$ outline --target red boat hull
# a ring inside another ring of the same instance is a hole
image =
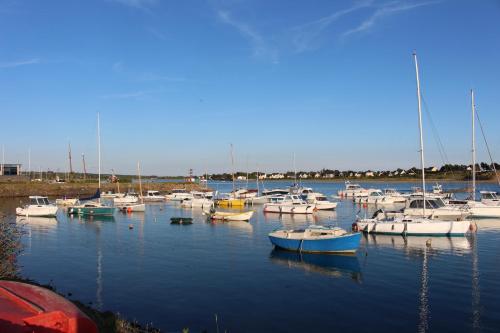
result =
[[[45,288],[23,283],[10,281],[0,281],[0,333],[84,333],[97,333],[98,331],[94,322],[90,319],[71,302],[57,294]]]

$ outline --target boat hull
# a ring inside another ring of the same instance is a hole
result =
[[[265,203],[263,212],[268,213],[291,214],[313,214],[315,209],[315,205],[311,204],[295,205],[290,205],[270,204],[266,204]]]
[[[39,217],[55,217],[59,208],[56,206],[42,206],[28,205],[30,206],[20,208],[16,208],[16,215],[30,217],[28,216]]]
[[[353,253],[358,249],[361,237],[361,233],[357,232],[331,238],[323,239],[316,239],[312,240],[306,239],[292,239],[281,237],[277,237],[270,234],[269,238],[272,244],[278,248],[293,251],[311,253]]]
[[[68,214],[72,215],[93,216],[113,216],[115,212],[116,208],[114,207],[71,207],[69,208],[68,209]]]
[[[370,220],[361,221],[356,221],[355,225],[357,230],[367,233],[379,234],[396,235],[430,236],[464,236],[468,231],[471,223],[467,221],[441,221],[419,222],[384,221]]]
[[[210,219],[214,220],[223,221],[249,221],[253,215],[254,213],[253,211],[250,211],[246,212],[238,213],[220,212],[216,212],[210,215]]]

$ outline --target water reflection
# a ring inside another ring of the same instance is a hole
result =
[[[357,256],[353,255],[314,254],[300,253],[275,249],[273,249],[270,256],[271,261],[274,263],[283,265],[291,269],[300,269],[312,273],[317,273],[331,277],[338,278],[348,276],[355,282],[360,283],[362,279],[361,271]]]
[[[475,223],[477,227],[479,232],[484,231],[500,231],[500,219],[475,219],[474,218],[473,223]]]
[[[264,222],[273,222],[277,220],[280,221],[283,227],[288,229],[292,229],[298,227],[302,227],[309,224],[315,224],[320,220],[316,214],[286,214],[268,213],[264,213]]]
[[[21,225],[28,226],[30,230],[37,231],[47,231],[52,230],[56,228],[58,222],[56,218],[52,217],[32,217],[16,216],[16,223]]]
[[[440,251],[449,252],[460,254],[470,253],[472,248],[470,240],[470,237],[451,237],[413,236],[405,237],[397,235],[384,235],[364,234],[366,244],[377,247],[389,247],[404,251],[409,254],[419,254],[436,253]]]

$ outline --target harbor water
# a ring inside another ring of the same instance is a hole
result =
[[[18,259],[23,277],[55,286],[57,291],[99,309],[117,312],[128,319],[150,324],[167,332],[178,332],[187,327],[192,332],[312,332],[498,332],[500,328],[500,220],[477,220],[478,231],[465,237],[409,237],[373,235],[363,236],[358,253],[351,256],[303,254],[273,250],[267,234],[278,228],[298,228],[310,225],[336,225],[349,229],[357,216],[369,216],[378,208],[361,206],[349,200],[341,200],[335,212],[317,212],[311,216],[262,214],[262,206],[247,207],[256,211],[250,222],[208,223],[201,209],[185,209],[172,202],[148,204],[145,213],[116,213],[114,218],[88,218],[68,217],[63,210],[54,218],[16,218],[14,213],[20,199],[2,199],[0,206],[10,220],[15,221],[26,230],[23,240],[24,250]],[[343,183],[320,182],[302,184],[330,196],[343,187]],[[384,184],[368,183],[364,187],[408,189],[414,184],[406,183]],[[193,217],[193,225],[170,225],[170,217]],[[231,190],[231,183],[213,183],[208,186],[223,192]],[[443,183],[444,190],[465,188],[467,183]],[[285,187],[288,183],[272,182],[268,187]],[[498,189],[490,184],[480,184],[479,189]]]

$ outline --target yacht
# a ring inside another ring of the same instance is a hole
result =
[[[377,189],[370,189],[367,196],[365,197],[359,198],[355,201],[362,203],[374,204],[379,205],[392,205],[397,202],[396,198],[392,196],[388,195],[385,195],[381,190]]]
[[[165,198],[168,200],[175,201],[181,201],[192,196],[190,193],[188,193],[186,189],[172,189],[171,193],[166,195],[165,194]]]
[[[335,210],[338,204],[337,202],[333,202],[328,200],[326,196],[320,193],[314,193],[314,195],[309,195],[306,200],[308,204],[309,203],[315,205],[315,209],[318,210]]]
[[[489,206],[500,206],[500,200],[497,196],[497,193],[492,191],[480,191],[481,197],[481,202]]]
[[[139,200],[139,196],[134,192],[128,192],[125,196],[121,197],[115,197],[113,200],[114,204],[116,205],[129,204],[133,204],[138,202]]]
[[[409,196],[408,194],[403,194],[400,192],[393,188],[388,188],[384,190],[384,194],[385,196],[389,196],[393,198],[395,203],[405,203]]]
[[[345,185],[345,189],[343,190],[338,191],[338,196],[343,197],[356,197],[367,196],[369,191],[363,188],[358,184],[353,184],[346,180]]]
[[[186,198],[181,201],[181,206],[185,208],[210,208],[214,206],[214,201],[206,197],[204,193],[202,192],[194,192],[194,191],[191,193],[192,197]]]
[[[441,197],[435,197],[425,196],[425,217],[433,219],[452,220],[456,221],[465,219],[470,213],[465,205],[462,206],[458,205],[447,205]],[[411,216],[424,216],[424,197],[416,196],[411,198],[407,201],[406,206],[403,210],[404,215]]]
[[[165,201],[165,196],[161,195],[159,191],[153,190],[148,190],[145,196],[143,196],[143,200],[146,202],[160,202]]]
[[[16,215],[30,217],[28,216],[43,217],[55,217],[58,210],[57,206],[50,203],[47,197],[43,196],[29,196],[30,204],[23,206],[25,207],[20,207],[16,208]]]

